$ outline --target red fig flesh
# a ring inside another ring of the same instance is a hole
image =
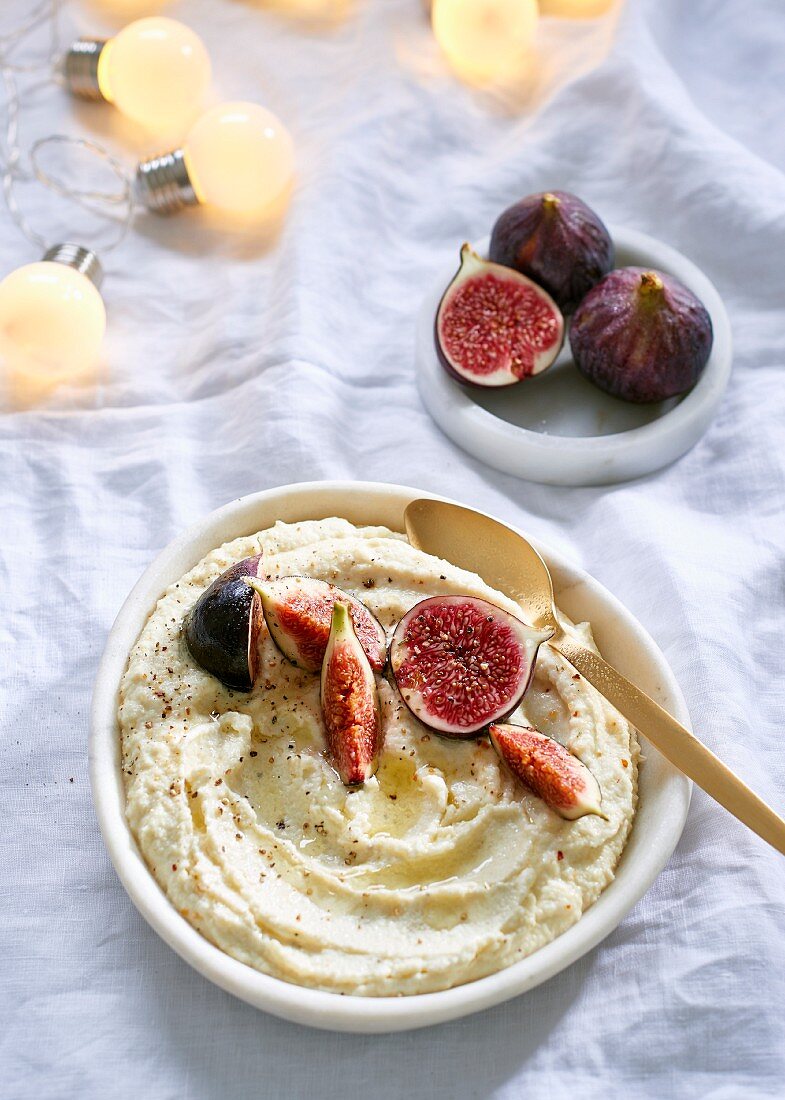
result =
[[[327,582],[307,577],[289,577],[274,582],[248,581],[261,597],[264,617],[273,640],[287,659],[297,666],[316,673],[321,669],[330,633],[334,605],[338,599],[349,605],[354,630],[373,669],[381,672],[386,662],[386,635],[382,626],[361,601]]]
[[[489,730],[491,742],[499,755],[518,779],[560,816],[571,821],[588,814],[594,814],[605,817],[601,807],[601,790],[591,771],[559,742],[528,726],[493,724]]]
[[[474,737],[486,726],[511,714],[529,687],[539,646],[551,633],[534,630],[509,613],[486,601],[475,597],[457,595],[432,597],[417,604],[398,624],[391,645],[391,667],[402,698],[418,719],[439,734],[459,739]]]
[[[483,387],[507,386],[544,371],[555,361],[563,343],[564,323],[559,309],[545,291],[524,276],[505,267],[484,260],[466,243],[461,250],[461,267],[442,298],[436,317],[435,336],[437,352],[444,369],[459,381]]]
[[[256,577],[261,561],[261,554],[236,563],[219,576],[200,597],[185,618],[183,627],[186,643],[193,658],[200,666],[230,687],[245,691],[252,689],[256,673],[257,640],[262,618],[260,597],[246,584],[246,579]]]
[[[515,269],[544,287],[564,312],[572,312],[582,299],[613,266],[614,248],[609,232],[597,215],[575,195],[560,191],[530,195],[511,206],[501,214],[493,228],[489,253],[492,261]]]
[[[382,740],[381,720],[377,691],[373,671],[352,624],[349,604],[339,600],[333,604],[330,630],[321,673],[321,705],[330,755],[343,784],[352,786],[363,783],[376,772]]]
[[[678,280],[665,274],[636,267],[613,270],[586,296],[573,317],[569,339],[578,370],[605,392],[635,403],[657,402],[684,393],[696,383],[708,361],[713,341],[712,323],[707,310],[695,295]]]

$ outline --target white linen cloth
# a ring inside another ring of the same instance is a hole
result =
[[[186,524],[233,497],[293,481],[332,477],[397,481],[460,497],[519,525],[568,554],[620,597],[658,640],[684,689],[697,732],[768,801],[785,808],[783,648],[785,194],[785,13],[781,1],[637,0],[597,24],[543,25],[543,64],[526,107],[510,113],[476,98],[442,70],[418,0],[360,0],[346,22],[312,31],[259,5],[229,0],[186,0],[167,9],[203,33],[222,96],[261,99],[289,123],[297,145],[298,187],[278,241],[268,251],[248,247],[186,214],[167,222],[142,216],[121,250],[107,255],[107,370],[99,390],[61,392],[29,411],[0,414],[0,558],[3,654],[0,881],[0,1095],[6,1100],[69,1100],[402,1097],[756,1098],[785,1096],[785,863],[697,790],[684,834],[672,861],[647,895],[604,943],[552,981],[508,1004],[453,1024],[391,1037],[354,1037],[305,1030],[260,1013],[215,988],[176,957],[135,912],[108,862],[92,810],[87,775],[87,721],[92,678],[112,619],[143,567]],[[638,227],[684,250],[714,279],[730,310],[736,343],[733,378],[717,419],[691,454],[653,477],[609,488],[561,490],[504,477],[461,453],[433,426],[416,393],[413,360],[414,323],[421,296],[462,241],[484,235],[503,206],[525,193],[554,186],[574,190],[612,222]],[[57,129],[103,136],[130,164],[141,143],[108,107],[75,105],[53,86],[24,98],[22,141]],[[73,227],[75,213],[40,188],[19,193],[37,227]],[[0,211],[0,271],[37,257]],[[69,6],[62,36],[110,29],[97,7]],[[29,8],[16,0],[2,6],[4,30]]]

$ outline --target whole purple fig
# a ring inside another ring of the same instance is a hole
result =
[[[586,296],[573,316],[570,331],[570,343],[576,367],[591,381],[607,393],[635,403],[658,402],[684,393],[695,385],[709,358],[713,340],[712,324],[708,311],[696,296],[674,277],[639,267],[629,267],[612,271]]]
[[[607,229],[598,216],[578,197],[567,192],[556,191],[530,195],[511,206],[500,215],[493,228],[490,246],[490,259],[494,262],[513,268],[541,285],[564,312],[572,312],[582,299],[614,265],[614,246]]]

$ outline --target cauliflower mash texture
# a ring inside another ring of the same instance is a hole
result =
[[[262,577],[305,575],[331,582],[363,600],[390,633],[401,616],[425,596],[458,592],[478,596],[520,615],[518,607],[477,577],[412,548],[401,534],[335,519],[285,524],[229,543],[211,552],[160,598],[131,654],[120,690],[119,714],[128,821],[153,875],[178,911],[208,939],[231,956],[263,972],[303,986],[356,995],[401,995],[445,989],[497,971],[532,953],[575,923],[611,880],[632,825],[637,797],[637,740],[631,727],[547,644],[540,648],[533,683],[512,721],[528,722],[566,744],[591,769],[601,786],[607,822],[596,815],[565,822],[511,777],[487,741],[448,741],[430,732],[411,715],[388,680],[378,678],[385,741],[378,773],[358,790],[345,789],[325,756],[317,675],[298,670],[282,657],[263,628],[259,639],[261,673],[251,694],[228,689],[194,663],[182,637],[182,618],[204,590],[231,563],[262,552]],[[588,624],[572,628],[592,645]]]

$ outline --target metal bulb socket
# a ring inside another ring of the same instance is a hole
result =
[[[80,38],[74,42],[66,53],[63,64],[63,72],[66,85],[71,93],[81,98],[94,101],[104,100],[99,84],[98,77],[99,58],[108,40],[93,38]]]
[[[179,149],[144,161],[138,165],[136,176],[136,188],[139,199],[151,211],[158,214],[169,214],[191,205],[197,205],[199,201],[189,176],[183,150]]]
[[[89,249],[74,243],[66,242],[53,245],[44,254],[43,261],[61,263],[78,271],[86,277],[98,290],[103,280],[103,269],[97,254]]]

